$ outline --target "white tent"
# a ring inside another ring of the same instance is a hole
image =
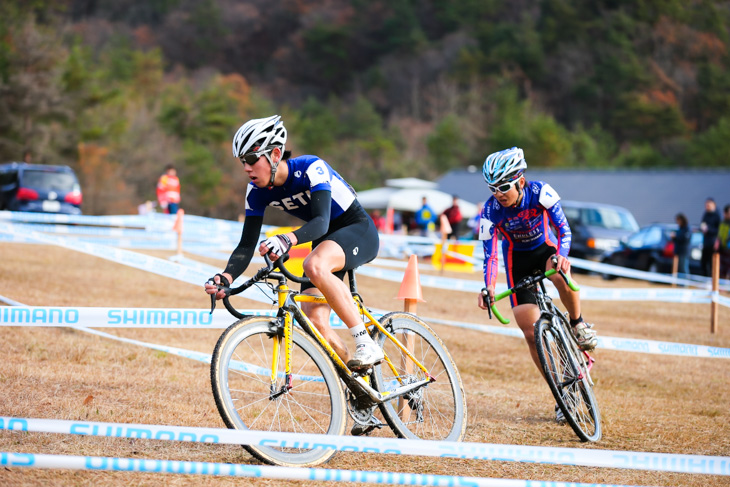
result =
[[[408,212],[416,212],[422,205],[422,197],[426,197],[428,203],[437,214],[441,214],[446,209],[452,205],[453,196],[447,193],[433,189],[422,188],[412,189],[400,189],[389,187],[385,187],[358,192],[358,199],[363,207],[368,210],[373,209],[385,210],[392,208],[397,211]],[[461,199],[457,199],[463,218],[468,219],[476,215],[479,210],[476,205]]]

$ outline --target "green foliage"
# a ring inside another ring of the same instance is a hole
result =
[[[698,73],[698,81],[700,89],[698,96],[698,110],[699,128],[703,129],[718,122],[720,118],[730,112],[730,71],[726,66],[722,66],[710,63],[702,63],[699,68]]]
[[[123,167],[128,186],[135,188],[137,198],[148,198],[151,181],[167,161],[179,165],[187,208],[233,210],[243,176],[229,153],[230,137],[244,120],[282,113],[289,129],[289,149],[322,156],[359,189],[381,184],[388,177],[414,176],[431,178],[453,168],[480,162],[487,153],[516,145],[524,148],[532,167],[650,167],[676,165],[726,165],[730,125],[730,10],[725,2],[710,0],[544,0],[518,3],[501,0],[412,0],[331,2],[327,4],[288,2],[232,8],[219,0],[195,2],[163,0],[86,3],[84,13],[67,2],[9,0],[0,3],[0,157],[17,160],[30,145],[37,161],[76,161],[80,142],[114,155],[108,159]],[[94,22],[77,22],[79,15],[94,17]],[[193,73],[179,66],[203,68]],[[244,80],[243,74],[255,73],[255,78]]]
[[[678,105],[662,101],[651,100],[647,96],[631,93],[622,96],[618,107],[614,112],[611,126],[623,139],[637,141],[646,141],[653,144],[661,140],[684,135],[688,129]]]
[[[298,148],[305,154],[316,154],[328,152],[335,144],[338,125],[338,121],[333,112],[314,98],[310,97],[306,101],[290,124],[292,128],[291,132],[296,134],[296,139],[298,144]]]
[[[347,79],[349,74],[352,70],[348,33],[346,27],[318,24],[304,33],[305,49],[311,62],[317,67],[317,71],[324,81],[333,85],[339,84],[341,90],[343,86],[341,81]]]
[[[719,120],[717,124],[694,138],[688,147],[685,159],[687,165],[703,168],[714,167],[728,167],[728,158],[730,154],[730,117],[726,116]]]
[[[666,166],[668,162],[666,158],[661,155],[658,150],[647,143],[640,143],[630,144],[627,149],[623,150],[619,154],[614,160],[614,165],[620,167],[641,168],[662,167]]]
[[[169,87],[163,95],[162,106],[160,112],[159,121],[169,133],[187,141],[193,141],[203,144],[219,143],[227,140],[231,135],[232,128],[239,122],[235,103],[221,86],[217,77],[209,81],[199,92],[195,92],[187,83],[183,82]]]
[[[551,117],[534,109],[528,101],[519,101],[515,87],[507,86],[499,90],[497,96],[497,108],[494,125],[488,138],[488,153],[515,146],[523,148],[529,161],[540,167],[552,167],[562,165],[570,156],[571,149],[567,131]]]
[[[461,127],[459,117],[451,113],[439,122],[427,139],[427,145],[431,167],[435,169],[440,173],[445,173],[452,169],[462,166],[469,157],[469,148]]]
[[[183,158],[186,169],[181,176],[181,187],[186,187],[186,198],[191,197],[204,207],[212,207],[219,203],[217,190],[224,176],[218,168],[218,157],[209,147],[192,140],[184,140],[183,145]]]
[[[611,135],[596,125],[592,129],[587,130],[580,126],[570,133],[568,138],[572,146],[571,155],[566,161],[565,167],[586,167],[599,168],[607,166],[617,151],[617,147],[615,141]]]

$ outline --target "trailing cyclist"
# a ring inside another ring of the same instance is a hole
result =
[[[558,193],[547,183],[540,181],[527,181],[523,175],[527,167],[522,148],[513,147],[489,155],[484,162],[483,175],[492,194],[481,210],[479,226],[479,239],[483,241],[484,253],[484,273],[485,287],[478,300],[479,307],[485,310],[494,303],[495,287],[498,270],[498,234],[502,235],[502,251],[506,270],[507,286],[511,287],[525,276],[553,268],[551,257],[557,255],[556,270],[562,270],[570,278],[570,263],[568,258],[571,242],[571,230],[560,205]],[[556,274],[550,278],[558,291],[561,301],[568,311],[572,331],[581,349],[588,352],[597,346],[597,338],[591,324],[585,322],[582,317],[579,292],[572,291],[561,277]],[[524,289],[509,297],[514,316],[525,337],[534,363],[541,369],[535,345],[534,325],[540,316],[533,294]],[[562,411],[556,407],[557,420],[563,422]],[[558,238],[551,232],[550,223],[557,229]]]
[[[343,278],[347,272],[376,258],[379,246],[379,237],[372,220],[358,202],[354,190],[334,169],[316,155],[305,155],[290,159],[290,152],[285,150],[287,132],[279,115],[275,115],[267,118],[252,119],[241,126],[234,137],[232,145],[233,155],[240,159],[251,182],[247,187],[244,224],[240,242],[230,257],[225,270],[210,279],[216,284],[206,283],[205,291],[220,300],[225,297],[225,290],[217,291],[217,285],[222,284],[227,287],[246,270],[252,258],[254,250],[275,260],[295,245],[312,241],[312,251],[304,261],[303,268],[312,284],[302,284],[302,293],[324,295],[329,304],[313,303],[302,303],[303,310],[350,369],[366,369],[384,359],[382,351],[369,336]],[[257,244],[263,221],[264,212],[267,207],[277,208],[303,220],[305,224],[295,231],[272,236]],[[351,356],[344,341],[329,326],[329,316],[332,309],[348,327],[356,343],[355,353]]]

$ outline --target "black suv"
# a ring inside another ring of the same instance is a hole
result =
[[[572,240],[570,256],[590,260],[599,260],[604,253],[618,247],[621,240],[639,229],[639,225],[631,212],[626,208],[606,204],[565,200],[561,200],[560,203],[572,231]]]
[[[73,214],[81,214],[82,194],[78,180],[73,170],[67,166],[27,164],[27,163],[12,162],[0,165],[0,210]]]

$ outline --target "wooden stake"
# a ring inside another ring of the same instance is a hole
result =
[[[712,293],[715,297],[719,292],[720,257],[719,252],[714,252],[712,258]],[[714,334],[718,332],[718,303],[714,299],[711,303],[711,333]]]

